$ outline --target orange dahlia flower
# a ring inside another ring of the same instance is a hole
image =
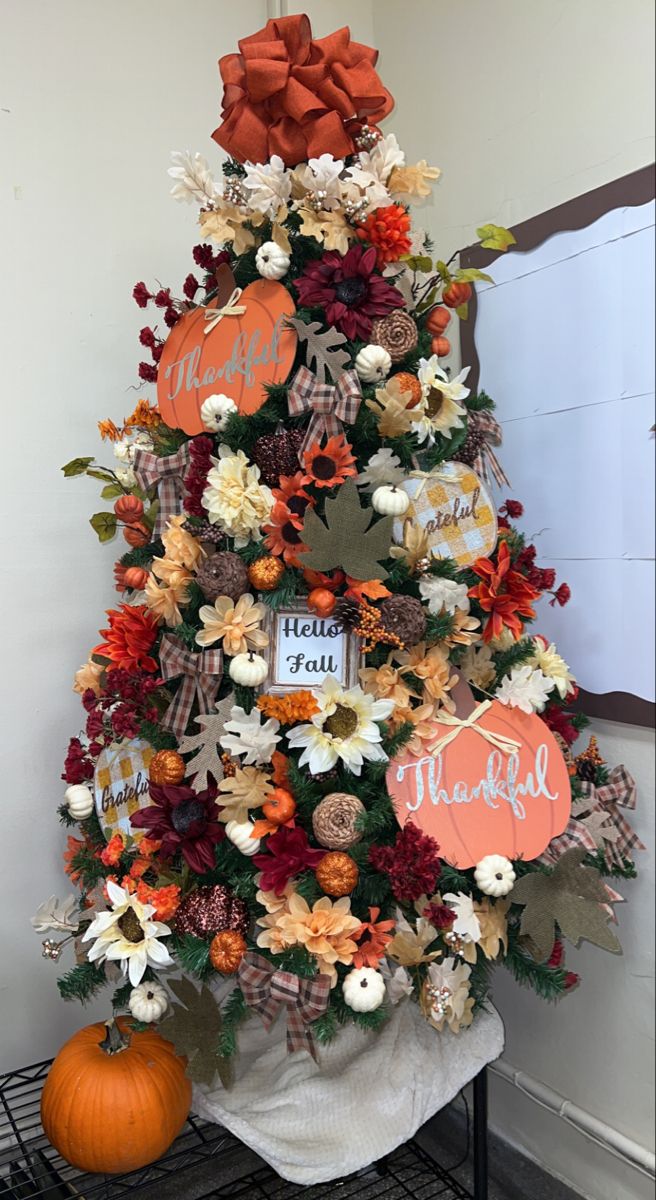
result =
[[[92,654],[96,654],[108,659],[117,667],[128,670],[137,668],[155,673],[158,669],[157,661],[148,653],[152,648],[157,636],[158,624],[156,617],[144,606],[131,606],[123,604],[118,610],[107,610],[109,627],[98,632],[107,640],[93,648]]]
[[[380,269],[387,263],[397,261],[411,250],[410,229],[410,219],[405,209],[400,205],[393,204],[386,207],[379,208],[369,215],[358,230],[358,237],[376,247],[377,255],[377,265]]]

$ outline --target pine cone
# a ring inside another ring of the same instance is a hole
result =
[[[279,487],[280,477],[294,475],[299,469],[299,451],[305,435],[301,429],[281,429],[275,433],[261,436],[255,443],[252,454],[252,459],[260,469],[262,481],[269,487]]]
[[[340,622],[345,629],[352,630],[359,623],[361,615],[361,606],[357,601],[347,597],[337,599],[333,613],[334,617]]]
[[[205,597],[212,603],[218,596],[228,596],[236,602],[242,594],[249,590],[249,584],[247,568],[239,555],[229,551],[224,551],[210,555],[202,562],[197,571],[196,580]]]
[[[381,623],[387,632],[395,635],[403,642],[405,646],[412,647],[424,637],[426,629],[426,616],[420,601],[413,597],[402,595],[394,595],[385,599],[380,606]]]

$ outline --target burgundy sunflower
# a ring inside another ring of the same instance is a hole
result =
[[[349,339],[361,338],[366,340],[370,334],[373,320],[405,305],[404,299],[400,292],[375,271],[377,255],[376,247],[355,245],[343,256],[334,251],[324,253],[321,259],[309,263],[295,284],[301,303],[310,307],[320,307],[324,309],[327,324],[344,332]]]
[[[225,828],[218,820],[218,812],[216,800],[217,791],[214,786],[198,793],[185,786],[160,786],[150,783],[150,793],[153,804],[131,815],[130,820],[133,827],[145,829],[151,839],[161,840],[159,854],[164,859],[171,859],[179,850],[192,871],[202,874],[215,866],[214,846],[225,838]]]

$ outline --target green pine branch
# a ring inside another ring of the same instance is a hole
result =
[[[241,989],[237,987],[230,994],[221,1010],[222,1026],[216,1049],[218,1056],[224,1059],[230,1059],[237,1053],[236,1033],[240,1025],[251,1016],[251,1012],[247,1005]]]
[[[98,966],[94,963],[87,962],[78,964],[56,981],[60,994],[64,1000],[76,999],[84,1003],[91,999],[107,983],[104,968]]]
[[[169,938],[168,948],[177,959],[184,970],[203,980],[207,979],[213,971],[209,956],[209,943],[190,934],[174,934]]]

